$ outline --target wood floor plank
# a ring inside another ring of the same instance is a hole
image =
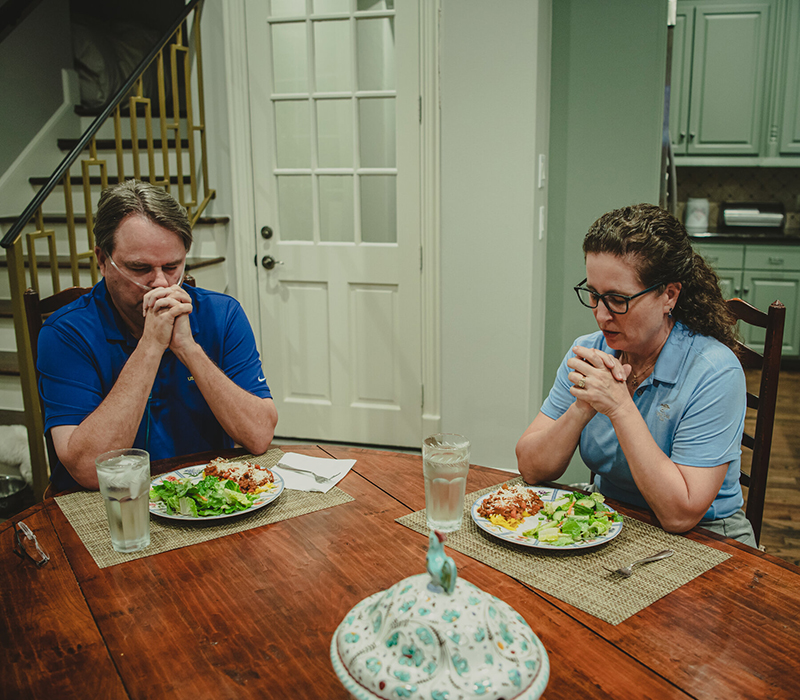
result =
[[[761,543],[769,553],[800,566],[800,405],[798,401],[800,394],[800,372],[783,370],[780,376],[777,406],[767,487]],[[758,393],[758,374],[748,370],[747,375],[748,388]],[[748,417],[746,421],[746,429],[753,430],[754,420]],[[743,450],[743,464],[746,465],[750,454],[750,450]]]

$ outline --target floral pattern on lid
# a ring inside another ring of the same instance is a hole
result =
[[[443,700],[483,700],[504,699],[535,700],[541,696],[549,677],[549,663],[546,650],[528,624],[511,606],[462,579],[456,580],[451,595],[433,581],[437,579],[425,573],[404,579],[387,590],[375,594],[358,603],[347,615],[334,634],[331,646],[331,657],[334,669],[345,687],[358,700],[401,698]],[[431,550],[436,545],[431,536]]]

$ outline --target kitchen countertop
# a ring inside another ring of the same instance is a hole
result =
[[[709,231],[702,233],[689,233],[690,240],[694,243],[710,243],[719,244],[724,243],[745,244],[796,245],[800,244],[800,228],[788,228],[783,230],[772,228],[742,228],[740,232],[720,231],[713,227],[709,227]]]

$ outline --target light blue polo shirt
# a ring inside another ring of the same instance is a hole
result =
[[[97,408],[111,390],[137,343],[111,302],[103,279],[88,293],[51,315],[43,326],[39,337],[37,366],[40,373],[39,387],[45,407],[45,431],[60,425],[78,425]],[[147,450],[153,460],[234,446],[233,442],[215,417],[185,365],[169,349],[164,352],[133,446]],[[237,385],[256,396],[270,398],[271,394],[265,379],[251,326],[240,304],[230,296],[207,290],[183,286],[192,299],[193,310],[189,317],[192,334],[211,360]],[[61,462],[52,469],[51,480],[59,490],[78,486]]]
[[[633,399],[658,446],[674,463],[695,467],[712,467],[729,462],[724,483],[703,519],[712,520],[728,517],[742,507],[743,499],[739,482],[742,435],[746,408],[745,379],[740,362],[731,350],[713,338],[693,333],[682,323],[676,322],[659,356],[653,371],[635,391]],[[608,497],[645,508],[649,507],[636,486],[610,420],[599,412],[582,431],[579,451],[584,462],[597,476],[595,480],[600,491]],[[559,369],[553,386],[540,411],[554,420],[559,418],[575,400],[568,390],[572,386],[567,377],[571,370],[566,363],[573,354],[571,347]],[[606,344],[602,331],[578,338],[572,345],[599,349],[613,355],[618,354]]]

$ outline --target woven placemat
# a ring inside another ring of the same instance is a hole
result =
[[[731,555],[632,518],[626,518],[620,534],[613,540],[596,548],[577,550],[537,550],[499,540],[478,527],[471,518],[471,507],[477,498],[498,488],[493,486],[466,496],[461,530],[447,534],[446,546],[463,553],[604,621],[616,625],[725,560]],[[627,579],[606,569],[615,569],[665,549],[671,549],[675,554],[670,558],[638,567],[633,576]],[[425,509],[396,519],[400,523],[422,534],[428,533]],[[506,483],[524,484],[520,476]]]
[[[306,492],[286,489],[276,501],[252,513],[219,521],[200,522],[186,526],[184,522],[151,516],[150,523],[151,542],[147,548],[133,553],[121,553],[114,550],[111,544],[104,502],[99,492],[78,492],[54,498],[59,506],[94,559],[100,569],[133,560],[211,540],[231,534],[270,524],[352,501],[354,497],[335,487],[326,493]],[[279,449],[273,449],[260,456],[245,455],[240,458],[255,462],[265,467],[273,467],[284,453]]]

